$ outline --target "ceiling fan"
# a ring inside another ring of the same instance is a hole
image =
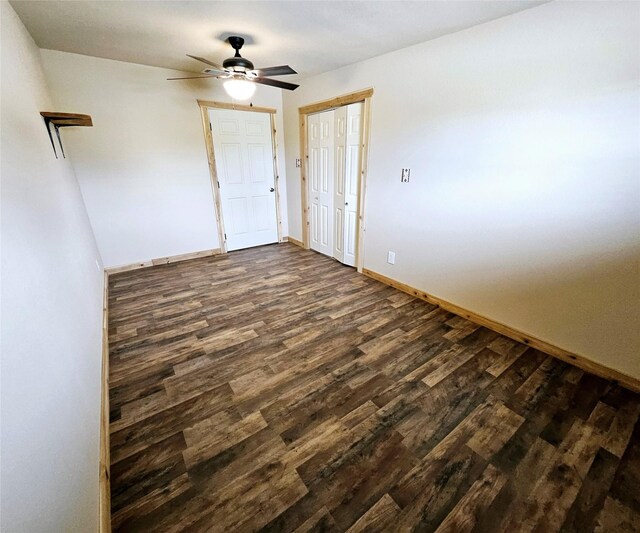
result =
[[[205,78],[216,78],[226,80],[223,85],[227,93],[236,100],[245,100],[253,96],[257,83],[294,91],[299,85],[278,80],[270,79],[274,76],[297,74],[297,72],[287,65],[255,69],[253,63],[239,54],[245,40],[238,36],[229,36],[228,41],[235,51],[235,55],[224,60],[222,66],[200,57],[187,54],[187,56],[197,60],[209,66],[202,71],[203,75],[174,78],[168,78],[168,80],[175,80]]]

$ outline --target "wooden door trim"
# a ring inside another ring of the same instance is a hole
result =
[[[356,249],[356,268],[359,273],[363,272],[364,265],[365,209],[366,187],[366,178],[368,174],[369,149],[370,141],[370,132],[371,96],[364,99],[363,110],[362,135],[362,142],[363,140],[360,162],[360,188],[358,198],[358,231]]]
[[[373,96],[374,88],[369,88],[363,90],[336,97],[300,107],[298,111],[302,114],[311,114],[359,102],[363,102],[364,100]]]
[[[111,533],[111,504],[110,481],[110,458],[109,379],[109,354],[108,331],[108,300],[109,274],[105,271],[103,277],[103,305],[102,328],[102,338],[101,393],[100,426],[99,484],[99,520],[98,529],[99,533]]]
[[[221,109],[233,110],[246,111],[267,113],[274,114],[278,111],[274,108],[263,107],[248,105],[222,102],[203,100],[198,99],[197,101],[200,107],[205,107]]]
[[[218,181],[217,170],[213,146],[213,141],[208,112],[211,107],[202,104],[198,101],[200,108],[207,155],[212,193],[214,202],[214,209],[220,249],[222,253],[227,253],[224,225]]]
[[[307,183],[308,163],[307,117],[311,114],[329,110],[354,103],[363,102],[362,148],[360,162],[360,181],[357,214],[358,212],[358,223],[356,249],[356,267],[358,272],[362,273],[364,260],[365,204],[366,180],[368,169],[370,130],[371,101],[374,91],[373,87],[308,105],[299,107],[299,122],[301,173],[302,232],[303,248],[310,249],[310,236],[309,203]]]
[[[209,118],[209,110],[217,109],[269,113],[270,118],[273,158],[274,182],[276,206],[276,220],[278,243],[283,242],[279,179],[276,131],[275,127],[277,110],[273,108],[262,107],[239,104],[232,104],[198,99],[197,102],[200,108],[211,183],[220,248],[220,253],[227,253],[227,242],[225,238],[224,221],[222,207],[212,134]]]
[[[276,206],[277,232],[278,242],[280,243],[284,242],[283,236],[281,210],[280,204],[279,179],[277,149],[277,134],[275,118],[275,111],[270,114],[270,120],[272,141],[273,161],[274,182]]]

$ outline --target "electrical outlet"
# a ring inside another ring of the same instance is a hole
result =
[[[395,252],[389,251],[388,250],[387,262],[392,265],[395,264]]]
[[[296,160],[296,168],[301,168],[301,160],[302,159],[298,158]]]
[[[410,169],[408,168],[404,168],[402,169],[401,178],[401,182],[406,183],[408,183],[410,178]]]

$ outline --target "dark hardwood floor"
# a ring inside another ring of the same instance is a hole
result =
[[[409,531],[603,531],[640,531],[640,397],[617,385],[584,372],[375,281],[318,254],[285,243],[111,276],[109,298],[112,517],[114,531]]]

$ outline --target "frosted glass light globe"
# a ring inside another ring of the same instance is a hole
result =
[[[224,88],[228,95],[235,100],[246,100],[252,97],[256,90],[256,86],[253,82],[241,79],[229,79],[223,83]]]

